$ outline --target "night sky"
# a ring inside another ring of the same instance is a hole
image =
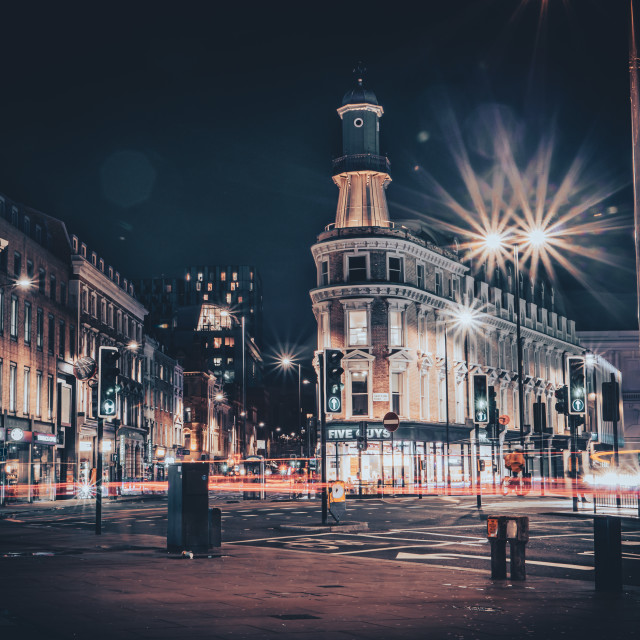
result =
[[[462,201],[466,194],[442,125],[445,114],[453,112],[473,162],[481,169],[487,153],[478,118],[496,105],[517,134],[520,158],[532,154],[541,135],[556,130],[550,184],[559,182],[577,153],[586,150],[589,187],[605,181],[618,185],[606,199],[590,208],[589,215],[615,206],[621,230],[580,239],[598,246],[619,263],[606,269],[586,259],[573,260],[593,284],[587,293],[561,270],[558,284],[580,329],[636,328],[633,242],[628,57],[628,2],[624,0],[434,0],[417,3],[276,3],[161,2],[5,3],[0,11],[0,193],[59,218],[127,278],[177,273],[188,264],[256,264],[263,275],[266,330],[271,342],[292,345],[313,342],[316,328],[307,291],[315,285],[315,271],[309,249],[319,232],[334,219],[338,192],[331,180],[331,159],[341,152],[340,121],[335,110],[353,83],[352,68],[361,59],[367,68],[365,82],[386,110],[381,122],[381,150],[389,155],[393,181],[387,192],[392,220],[404,220],[421,213],[436,215],[424,197],[429,187],[423,176],[431,175]],[[601,306],[594,301],[606,289],[620,304]]]

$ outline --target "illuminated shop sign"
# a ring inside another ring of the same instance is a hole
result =
[[[55,434],[51,434],[34,432],[33,435],[35,443],[42,444],[53,445],[57,444],[57,437]]]
[[[8,440],[15,443],[28,443],[32,441],[32,435],[33,435],[31,431],[26,431],[18,427],[8,429]]]
[[[335,441],[350,440],[355,440],[359,436],[360,430],[358,427],[333,427],[327,429],[327,440]],[[383,427],[369,427],[367,430],[367,440],[377,440],[390,439],[392,434]]]

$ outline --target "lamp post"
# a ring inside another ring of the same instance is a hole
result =
[[[294,363],[291,357],[285,355],[280,361],[283,367],[287,369],[296,366],[298,375],[298,404],[297,423],[298,431],[301,435],[301,426],[300,422],[301,412],[301,387],[302,383],[301,374],[301,363]],[[303,446],[301,442],[301,454]],[[309,455],[309,451],[307,451],[307,455]],[[309,449],[309,445],[307,448]]]

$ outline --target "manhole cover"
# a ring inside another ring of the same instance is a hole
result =
[[[285,620],[300,620],[321,619],[317,616],[306,614],[280,614],[278,615],[274,615],[270,616],[278,619]]]

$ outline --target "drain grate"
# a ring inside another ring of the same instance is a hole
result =
[[[306,614],[280,614],[278,615],[273,615],[269,617],[271,617],[283,620],[302,620],[321,619],[317,616]]]

